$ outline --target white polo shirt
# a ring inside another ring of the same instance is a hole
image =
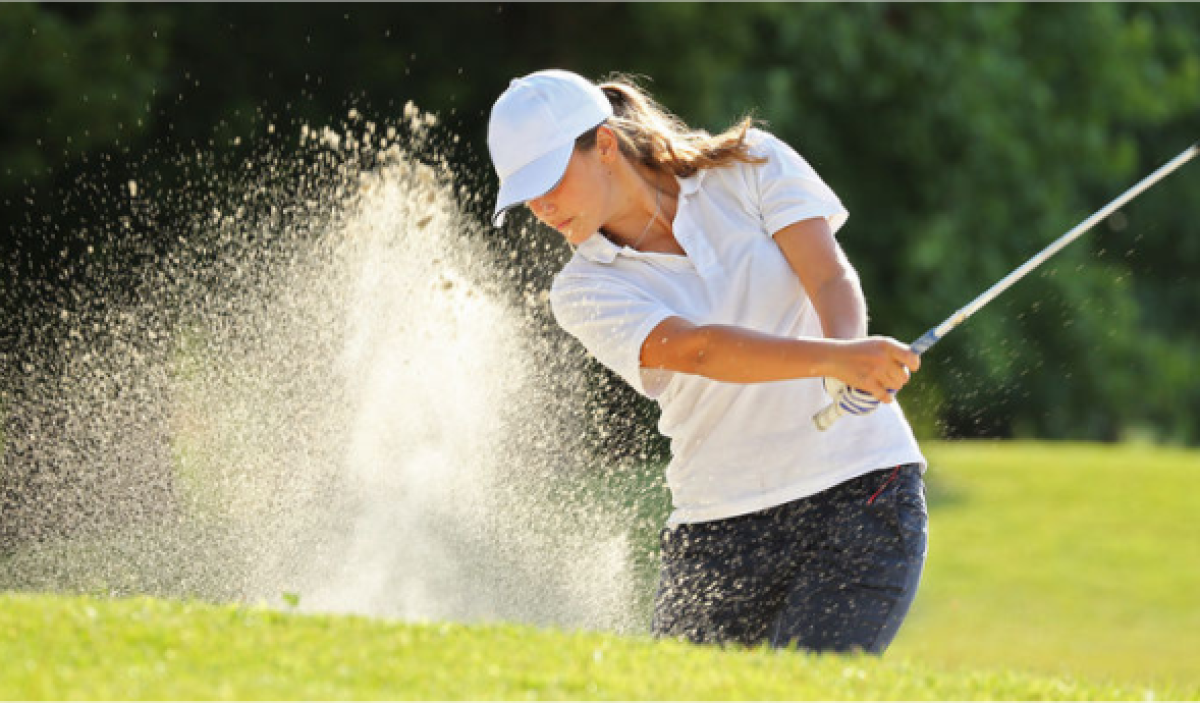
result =
[[[664,320],[675,315],[696,324],[736,325],[783,337],[823,337],[821,325],[811,301],[772,236],[784,227],[809,218],[826,217],[835,233],[849,216],[839,199],[802,157],[774,136],[752,129],[747,139],[752,154],[769,159],[764,165],[744,164],[705,170],[679,182],[680,192],[673,233],[687,256],[642,252],[616,245],[598,232],[582,243],[553,283],[550,300],[556,320],[598,360],[662,407],[658,430],[671,439],[672,458],[666,474],[675,507],[668,523],[702,522],[754,512],[814,494],[865,473],[905,463],[925,463],[898,403],[882,405],[870,415],[844,418],[824,433],[816,430],[810,417],[830,401],[819,378],[751,384],[724,383],[689,374],[640,368],[640,348],[651,331]]]

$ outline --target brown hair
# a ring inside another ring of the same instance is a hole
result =
[[[636,162],[686,179],[702,169],[722,167],[738,162],[759,164],[767,162],[765,158],[752,156],[745,141],[748,130],[757,125],[757,120],[748,116],[718,135],[690,128],[679,118],[661,106],[629,76],[616,75],[599,85],[613,107],[614,113],[604,124],[616,134],[622,154]],[[588,150],[595,146],[598,126],[580,136],[576,141],[577,148]]]

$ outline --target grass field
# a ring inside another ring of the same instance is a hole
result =
[[[0,698],[303,699],[343,698],[830,699],[1193,699],[1200,697],[1200,526],[1195,519],[1200,452],[1135,446],[971,442],[927,444],[931,514],[931,557],[917,603],[897,642],[883,660],[808,656],[792,652],[719,650],[598,633],[566,633],[513,625],[407,624],[355,618],[282,613],[252,608],[142,599],[125,600],[12,594],[0,598]]]
[[[259,609],[140,599],[108,600],[38,596],[1,596],[0,601],[0,696],[21,699],[847,699],[1138,699],[1186,696],[1187,691],[1123,686],[994,670],[947,672],[895,659],[819,657],[763,650],[724,650],[594,633],[567,633],[509,625],[403,624],[348,617],[297,615]]]
[[[944,667],[1001,665],[1016,670],[1151,682],[1169,680],[1200,689],[1200,491],[1200,456],[1198,452],[1130,445],[973,442],[928,444],[926,451],[931,467],[927,475],[931,508],[931,544],[926,576],[912,614],[891,652]]]
[[[1200,686],[1200,519],[1200,452],[1143,445],[974,441],[923,443],[931,467],[926,476],[931,516],[929,562],[913,611],[890,654],[945,667],[1005,667],[1044,674]],[[666,516],[663,496],[642,490],[644,508],[655,515],[641,524],[656,525]],[[658,531],[645,528],[640,539],[653,540]],[[649,472],[632,480],[650,481]]]

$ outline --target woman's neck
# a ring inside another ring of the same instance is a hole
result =
[[[625,161],[624,168],[617,167],[620,173],[614,173],[622,187],[628,204],[624,211],[602,227],[602,232],[613,242],[639,251],[684,254],[674,236],[673,221],[677,209],[679,186],[672,174],[656,170],[647,166],[634,166]]]

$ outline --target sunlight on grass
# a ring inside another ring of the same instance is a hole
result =
[[[142,599],[122,600],[36,596],[0,596],[0,655],[8,664],[0,675],[0,688],[10,697],[34,699],[198,699],[205,698],[332,699],[934,699],[1123,699],[1182,695],[1178,690],[1114,686],[1062,677],[1036,677],[998,668],[950,673],[903,660],[805,655],[789,651],[723,649],[597,633],[553,631],[513,625],[407,624],[343,616],[310,616],[259,609]]]
[[[1042,673],[1143,680],[1171,680],[1195,687],[1200,681],[1194,657],[1200,645],[1200,524],[1194,518],[1197,498],[1190,488],[1200,476],[1200,452],[1130,445],[958,442],[927,444],[931,511],[931,550],[926,576],[913,611],[892,652],[943,666],[980,666],[991,662]]]

